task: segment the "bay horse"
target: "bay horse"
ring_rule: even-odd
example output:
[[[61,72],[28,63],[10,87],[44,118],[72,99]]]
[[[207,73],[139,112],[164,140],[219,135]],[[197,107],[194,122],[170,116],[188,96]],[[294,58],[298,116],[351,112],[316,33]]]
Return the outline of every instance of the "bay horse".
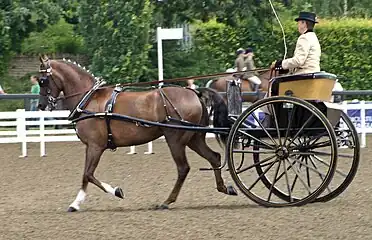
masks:
[[[210,104],[213,109],[214,119],[213,123],[214,127],[230,127],[231,123],[228,119],[227,107],[221,96],[212,89],[204,88],[197,91],[181,87],[167,87],[141,92],[116,92],[114,88],[101,86],[97,88],[96,78],[76,64],[62,60],[52,60],[45,55],[39,57],[40,63],[40,100],[39,109],[44,110],[47,106],[53,109],[58,95],[62,90],[66,104],[71,113],[69,119],[74,119],[79,116],[85,116],[84,112],[75,111],[82,101],[86,102],[84,110],[95,112],[107,112],[107,104],[111,105],[112,113],[130,116],[150,121],[172,123],[168,121],[169,117],[176,117],[188,123],[208,126],[209,120],[209,115],[206,104]],[[215,179],[218,191],[228,195],[237,195],[236,189],[232,186],[226,186],[221,175],[221,155],[209,148],[206,142],[206,132],[197,132],[153,126],[147,126],[119,120],[110,120],[99,118],[91,118],[77,122],[75,127],[77,136],[86,146],[85,164],[81,187],[74,201],[69,205],[68,212],[79,211],[81,203],[85,200],[88,183],[92,183],[105,192],[124,199],[124,193],[120,187],[114,187],[97,179],[94,175],[102,154],[108,148],[125,147],[143,144],[164,136],[176,165],[178,176],[174,186],[167,199],[162,204],[157,205],[156,209],[168,209],[170,204],[175,202],[190,169],[185,150],[187,146],[209,162],[214,171]],[[222,148],[226,143],[227,135],[216,134],[216,138],[222,142]]]
[[[222,77],[208,81],[206,85],[207,88],[211,88],[217,91],[218,92],[226,92],[226,83],[227,81],[237,79],[234,77],[234,73],[232,73],[232,74],[228,76]],[[271,71],[272,70],[268,69],[267,70],[261,71],[260,72],[259,76],[258,76],[261,81],[261,83],[259,87],[260,91],[265,92],[267,92],[269,87],[269,82],[271,79]],[[254,92],[252,88],[251,83],[247,80],[241,80],[241,91],[244,92]],[[245,102],[250,102],[252,103],[258,100],[259,100],[259,96],[254,95],[256,96],[242,96],[242,101]],[[226,102],[226,95],[224,98]]]

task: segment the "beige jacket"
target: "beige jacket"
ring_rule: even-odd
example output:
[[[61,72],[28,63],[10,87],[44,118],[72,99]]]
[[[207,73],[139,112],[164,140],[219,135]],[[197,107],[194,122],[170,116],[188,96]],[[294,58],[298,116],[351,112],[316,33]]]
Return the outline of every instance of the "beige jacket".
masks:
[[[245,65],[244,62],[244,57],[242,54],[241,56],[237,57],[235,61],[235,66],[238,72],[239,71],[243,71],[244,65]]]
[[[247,78],[255,76],[256,73],[257,75],[259,74],[255,71],[254,72],[251,70],[254,70],[256,69],[253,58],[252,56],[249,56],[245,59],[244,64],[246,68],[246,71],[252,71],[252,72],[249,72],[245,73],[245,77]]]
[[[295,51],[294,50],[294,55],[292,58],[286,59],[282,61],[282,69],[289,69],[292,73],[296,74],[307,73],[320,72],[320,66],[321,48],[317,37],[314,32],[308,32],[303,34],[298,38]]]

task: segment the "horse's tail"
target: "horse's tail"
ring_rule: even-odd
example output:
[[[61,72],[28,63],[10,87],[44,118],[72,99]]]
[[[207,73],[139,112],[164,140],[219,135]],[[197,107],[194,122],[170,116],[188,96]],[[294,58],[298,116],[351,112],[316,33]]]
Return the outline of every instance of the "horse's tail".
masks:
[[[213,113],[213,127],[225,127],[230,128],[232,125],[228,118],[228,109],[226,104],[224,100],[220,94],[216,91],[212,89],[208,88],[198,88],[197,90],[199,93],[199,97],[205,105],[206,109],[205,110],[208,114],[206,114],[205,119],[206,123],[209,123],[209,120]],[[228,134],[221,134],[216,134],[216,139],[221,147],[221,142],[226,145]],[[209,114],[207,110],[207,109],[210,108]]]

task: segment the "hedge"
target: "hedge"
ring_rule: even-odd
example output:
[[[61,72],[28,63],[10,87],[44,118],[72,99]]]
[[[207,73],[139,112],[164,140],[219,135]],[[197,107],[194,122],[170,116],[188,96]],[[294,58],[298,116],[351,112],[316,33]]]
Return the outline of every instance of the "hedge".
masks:
[[[372,89],[372,20],[360,19],[323,19],[315,26],[315,31],[319,39],[322,48],[321,65],[321,70],[336,74],[340,77],[340,81],[343,85],[345,89]],[[241,47],[245,48],[249,46],[254,48],[255,52],[255,61],[257,67],[268,67],[273,60],[283,58],[284,52],[284,47],[281,29],[278,24],[274,23],[273,28],[266,26],[261,29],[234,29],[221,23],[211,22],[207,23],[200,23],[195,27],[194,38],[195,48],[202,52],[204,57],[203,61],[211,64],[209,74],[217,71],[223,71],[229,67],[233,67],[235,56],[234,54],[237,48]],[[287,58],[292,57],[296,42],[299,34],[297,30],[297,24],[293,20],[282,23],[285,28],[286,41],[288,49]]]

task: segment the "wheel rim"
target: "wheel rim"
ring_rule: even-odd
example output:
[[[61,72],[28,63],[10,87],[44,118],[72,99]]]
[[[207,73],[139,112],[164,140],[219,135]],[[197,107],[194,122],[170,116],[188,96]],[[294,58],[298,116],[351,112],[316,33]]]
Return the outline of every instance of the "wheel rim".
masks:
[[[269,206],[279,206],[302,205],[312,201],[326,188],[334,173],[336,165],[336,160],[337,148],[335,134],[326,117],[309,103],[299,99],[284,97],[273,97],[258,101],[249,108],[238,118],[230,132],[227,151],[228,157],[229,170],[233,179],[241,191],[251,199],[260,205]],[[315,131],[309,131],[308,127],[315,126],[311,119],[317,119],[323,127],[318,129],[318,134],[324,135],[321,139],[327,138],[328,142],[329,154],[327,159],[321,159],[329,165],[320,169],[313,168],[310,162],[306,163],[304,157],[310,150],[312,155],[315,148],[307,147],[309,151],[305,152],[306,146],[296,144],[296,139],[305,136],[313,134],[313,138],[317,136]],[[288,125],[285,130],[282,125],[283,121],[283,115],[282,113],[271,110],[275,129],[268,128],[259,122],[257,126],[265,136],[259,136],[254,131],[247,129],[245,122],[251,117],[256,121],[260,119],[254,115],[255,110],[264,106],[271,109],[271,106],[285,106],[285,104],[292,104],[293,109],[288,112]],[[240,141],[244,141],[245,137],[252,139],[258,147],[252,150],[240,149],[234,149],[233,145]],[[242,165],[241,157],[237,163],[236,159],[238,154],[249,154],[265,156],[258,160]],[[309,174],[305,179],[302,175],[302,167],[307,169],[308,175],[311,171],[322,176],[321,180],[309,186],[305,183],[311,180]],[[310,114],[309,120],[307,119],[304,124],[294,123],[293,118],[299,111],[294,110],[296,107],[301,108],[303,116]],[[297,181],[304,186],[295,190],[295,185]],[[268,190],[265,197],[263,191]],[[247,174],[248,171],[255,172]],[[309,144],[313,141],[308,140]],[[257,191],[253,189],[257,187]]]
[[[354,178],[358,169],[360,158],[360,145],[357,131],[351,120],[349,118],[346,113],[342,112],[341,115],[341,124],[335,127],[336,136],[339,150],[338,151],[338,155],[337,168],[330,184],[325,190],[319,197],[314,200],[317,202],[324,202],[329,201],[340,195],[350,184]]]

